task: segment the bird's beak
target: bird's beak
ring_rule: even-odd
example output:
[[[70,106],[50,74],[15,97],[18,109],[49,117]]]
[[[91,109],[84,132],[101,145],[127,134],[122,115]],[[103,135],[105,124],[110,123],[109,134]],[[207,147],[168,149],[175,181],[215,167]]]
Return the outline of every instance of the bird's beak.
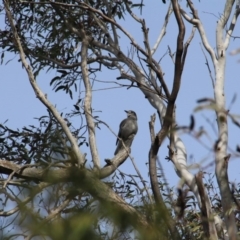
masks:
[[[127,114],[129,111],[125,110],[124,110]]]

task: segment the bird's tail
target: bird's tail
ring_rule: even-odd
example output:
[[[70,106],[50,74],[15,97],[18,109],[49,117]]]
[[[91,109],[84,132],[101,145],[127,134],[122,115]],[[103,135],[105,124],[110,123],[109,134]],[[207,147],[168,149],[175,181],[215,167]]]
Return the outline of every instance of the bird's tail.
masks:
[[[126,148],[130,148],[132,144],[135,134],[132,134],[128,139],[124,141],[124,144]],[[124,148],[122,141],[123,140],[119,140],[118,143],[117,147],[114,153],[115,156],[120,150]]]
[[[122,140],[118,141],[117,147],[114,153],[115,156],[123,147],[122,141],[120,141]]]

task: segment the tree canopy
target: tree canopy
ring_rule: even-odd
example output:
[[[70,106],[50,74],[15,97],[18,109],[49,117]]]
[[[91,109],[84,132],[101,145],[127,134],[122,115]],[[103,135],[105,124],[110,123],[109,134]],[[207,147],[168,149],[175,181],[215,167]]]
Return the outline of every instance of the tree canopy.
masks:
[[[28,82],[37,98],[46,109],[44,114],[36,117],[38,124],[24,125],[21,129],[9,127],[8,122],[0,122],[0,178],[2,207],[0,214],[2,235],[4,239],[181,239],[238,239],[240,229],[239,212],[239,183],[234,184],[229,181],[228,170],[231,158],[239,158],[239,145],[234,141],[234,147],[230,143],[228,118],[237,130],[240,125],[237,114],[226,107],[225,90],[225,71],[229,44],[239,37],[233,35],[240,9],[240,1],[226,0],[221,13],[217,17],[215,40],[216,45],[209,41],[195,3],[189,0],[183,1],[159,1],[161,17],[156,16],[156,23],[150,27],[145,15],[152,14],[144,11],[149,2],[145,1],[132,2],[125,0],[114,0],[18,1],[4,0],[0,10],[5,19],[4,25],[0,32],[1,64],[13,64],[7,59],[17,56],[19,63],[27,74]],[[184,108],[188,103],[187,96],[185,105],[180,105],[178,101],[179,94],[188,95],[191,89],[183,87],[183,74],[189,70],[186,64],[190,52],[196,50],[190,46],[196,35],[196,31],[200,35],[202,53],[209,76],[211,98],[204,91],[195,106],[195,112],[204,112],[210,110],[213,114],[210,120],[206,116],[206,122],[213,131],[196,127],[196,114],[188,115],[189,122],[179,125],[178,109]],[[141,144],[135,144],[134,134],[127,143],[117,136],[118,129],[112,129],[109,123],[111,119],[103,119],[94,108],[93,101],[99,101],[95,86],[104,91],[113,116],[117,107],[111,102],[114,97],[121,104],[128,94],[128,105],[138,104],[133,91],[141,94],[141,98],[148,102],[148,108],[155,113],[151,115],[141,106],[141,114],[145,114],[149,120],[148,126],[139,125],[139,128],[148,128],[148,136],[141,137]],[[200,163],[192,172],[183,135],[187,135],[205,149],[208,155],[208,164],[215,167],[215,173],[208,173],[209,167]],[[114,155],[101,157],[99,147],[104,142],[109,148],[107,135],[99,139],[96,133],[104,128],[122,143],[123,147]],[[63,91],[63,97],[72,99],[73,105],[65,111],[60,111],[52,100],[52,95]],[[178,186],[170,186],[167,181],[167,173],[162,165],[164,160],[171,162],[179,181]],[[140,170],[131,148],[135,148],[146,159],[145,176]],[[53,90],[51,95],[46,95],[40,86],[39,76],[44,76]],[[126,164],[126,160],[131,162],[136,173],[125,173],[120,167]],[[161,44],[164,38],[173,39],[175,43],[174,47],[169,45],[161,52]],[[171,65],[172,72],[168,74],[164,62],[167,57]],[[115,95],[108,95],[110,89],[121,88]],[[165,160],[160,157],[160,152],[167,149],[167,156]],[[154,31],[157,40],[153,43],[149,32]],[[141,153],[142,146],[148,146],[148,152]],[[193,63],[198,67],[200,62],[197,56]],[[141,35],[141,39],[133,35],[135,30]],[[236,102],[236,96],[232,96],[232,105]],[[106,76],[116,76],[112,81]],[[212,141],[206,142],[204,136]],[[168,27],[170,19],[172,28]],[[56,75],[49,77],[51,72]]]

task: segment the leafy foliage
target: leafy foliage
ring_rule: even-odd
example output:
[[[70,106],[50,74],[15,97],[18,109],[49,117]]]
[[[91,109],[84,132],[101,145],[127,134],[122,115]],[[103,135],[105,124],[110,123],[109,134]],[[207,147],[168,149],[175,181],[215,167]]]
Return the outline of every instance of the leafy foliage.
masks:
[[[169,186],[161,169],[155,169],[162,174],[157,176],[156,184],[161,193],[158,199],[151,184],[142,179],[141,175],[126,174],[116,168],[125,160],[117,164],[118,155],[111,160],[106,159],[106,165],[101,169],[88,163],[95,160],[91,137],[87,138],[91,131],[100,124],[106,124],[93,115],[93,110],[85,106],[89,99],[79,99],[72,111],[57,118],[48,105],[48,115],[37,117],[38,125],[25,126],[21,129],[10,129],[5,123],[0,125],[0,166],[2,190],[0,194],[1,207],[0,212],[2,223],[1,229],[5,239],[30,239],[37,236],[43,239],[154,239],[207,239],[203,223],[213,222],[213,219],[206,219],[194,192],[185,187],[178,188],[178,194]],[[189,42],[183,48],[178,44],[176,56],[176,69],[175,79],[179,79],[172,92],[169,91],[158,61],[154,60],[148,45],[148,31],[144,19],[137,18],[131,11],[144,8],[143,0],[133,4],[129,1],[107,0],[96,1],[92,0],[30,1],[5,1],[5,8],[0,9],[0,14],[8,12],[7,3],[15,25],[12,27],[10,17],[6,17],[5,29],[0,31],[1,65],[9,53],[21,54],[14,31],[15,28],[25,56],[33,72],[36,80],[40,72],[54,70],[58,75],[51,79],[50,84],[55,92],[63,91],[73,99],[73,91],[78,92],[80,83],[84,83],[86,91],[90,89],[97,75],[103,70],[118,70],[121,76],[117,79],[128,79],[132,85],[140,89],[152,105],[156,108],[157,100],[162,99],[168,106],[166,112],[174,112],[176,96],[179,89],[182,72]],[[119,24],[130,15],[141,24],[144,36],[145,50]],[[213,184],[211,175],[205,179],[205,186],[215,214],[219,216],[220,220],[224,220],[224,214],[220,196]],[[80,164],[67,133],[59,119],[63,119],[79,149],[82,145],[91,146],[92,155],[88,158],[83,154],[85,162]],[[182,129],[176,129],[173,114],[165,118],[163,124],[162,140],[169,135],[171,146],[172,132]],[[230,211],[235,211],[237,231],[240,232],[239,209],[240,188],[232,185],[232,198],[237,208]],[[126,52],[119,43],[121,36],[127,37],[132,49]],[[151,148],[156,155],[161,142],[159,136],[153,136]],[[100,170],[113,169],[105,180],[101,179]],[[82,120],[79,127],[72,126],[72,118],[77,116]],[[175,9],[175,14],[178,19],[179,29],[183,28],[179,19],[180,11]],[[169,147],[169,160],[173,159],[176,152]],[[194,127],[194,120],[192,116],[190,127],[181,128],[192,131]],[[133,56],[136,51],[141,70]],[[223,229],[218,229],[218,235],[223,238]],[[88,121],[90,111],[94,127]],[[85,45],[87,49],[87,57],[82,53]],[[24,66],[23,56],[20,60]],[[158,149],[153,147],[159,143]],[[150,176],[152,173],[149,165]]]

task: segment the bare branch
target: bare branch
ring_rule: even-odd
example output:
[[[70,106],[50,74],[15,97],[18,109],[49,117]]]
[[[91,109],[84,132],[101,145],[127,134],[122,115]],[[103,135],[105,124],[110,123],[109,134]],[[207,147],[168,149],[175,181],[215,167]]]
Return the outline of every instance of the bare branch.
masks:
[[[204,173],[200,172],[195,176],[196,182],[201,199],[201,208],[202,218],[202,222],[204,233],[207,239],[218,239],[217,233],[214,221],[212,221],[213,217],[212,213],[211,212],[211,208],[210,201],[207,194],[202,180],[203,174]]]
[[[228,173],[228,165],[226,161],[226,157],[228,156],[228,135],[227,112],[225,109],[225,96],[224,89],[225,77],[226,49],[226,44],[228,40],[224,42],[223,36],[224,28],[226,25],[231,13],[234,1],[235,0],[227,0],[225,6],[224,11],[217,25],[216,38],[216,44],[218,59],[218,64],[214,63],[216,78],[215,86],[214,91],[216,107],[215,113],[216,112],[218,128],[218,139],[216,143],[215,149],[216,165],[215,169],[217,181],[219,186],[224,215],[225,223],[227,228],[228,234],[230,239],[237,239],[237,231],[234,213],[232,210],[232,198],[231,191],[229,186]]]
[[[168,134],[171,125],[173,120],[173,116],[175,103],[178,93],[179,89],[180,89],[181,77],[183,69],[184,61],[182,62],[183,47],[183,43],[185,32],[185,27],[183,21],[181,17],[178,1],[172,0],[172,5],[176,20],[178,24],[179,31],[177,41],[177,48],[176,53],[175,68],[173,84],[171,95],[170,95],[167,107],[166,114],[164,117],[162,128],[157,135],[154,142],[151,147],[149,153],[149,168],[151,184],[153,191],[154,197],[157,205],[163,206],[163,201],[158,186],[157,174],[156,170],[157,168],[156,163],[156,159],[159,148],[165,138]],[[175,224],[171,223],[168,225],[170,233],[177,238],[176,231],[174,234],[174,225]]]
[[[174,0],[172,3],[175,16],[178,23],[179,31],[177,43],[177,49],[175,69],[174,77],[173,86],[172,92],[170,96],[169,101],[164,119],[162,128],[159,133],[158,133],[152,146],[149,153],[149,161],[150,175],[151,183],[156,203],[162,201],[159,190],[157,182],[156,165],[156,158],[158,150],[162,143],[162,142],[167,135],[172,122],[175,101],[177,97],[180,86],[182,72],[183,68],[182,61],[183,45],[183,41],[185,33],[185,27],[182,19],[180,14],[178,2]]]
[[[155,135],[154,126],[156,118],[156,114],[153,114],[151,117],[151,119],[149,123],[150,135],[152,145],[153,144],[156,136]]]
[[[95,125],[92,116],[92,110],[91,106],[92,98],[92,93],[91,86],[89,80],[87,64],[87,58],[88,42],[87,37],[84,37],[83,42],[82,40],[81,59],[81,66],[83,79],[86,91],[85,97],[84,108],[86,118],[88,127],[89,139],[90,146],[92,158],[93,159],[94,167],[98,169],[100,168],[100,161],[97,149],[95,134]]]
[[[168,22],[173,11],[171,2],[170,1],[167,13],[165,17],[165,20],[162,28],[158,37],[158,38],[151,51],[151,55],[153,55],[156,51],[157,50],[159,45],[161,42],[161,41],[166,33],[166,30]]]
[[[206,63],[209,73],[212,83],[213,89],[215,85],[214,79],[211,72],[210,65],[209,65],[207,57],[202,47],[202,46],[201,44],[201,48],[205,58],[206,62],[205,65]]]
[[[240,12],[240,9],[238,5],[236,5],[235,12],[233,16],[232,15],[232,20],[229,28],[226,33],[225,44],[224,42],[225,48],[228,48],[230,41],[231,36],[232,38],[232,34],[234,30],[237,20],[238,17]]]
[[[196,25],[197,28],[201,37],[203,44],[206,50],[207,50],[211,57],[213,62],[216,63],[217,61],[214,50],[213,49],[210,45],[207,38],[204,28],[198,16],[198,14],[191,0],[187,0],[187,1],[189,5],[191,10],[194,17],[194,18],[189,17],[184,10],[181,9],[181,13],[184,18],[189,22],[195,25]]]
[[[99,176],[101,179],[105,178],[109,176],[116,171],[119,166],[123,163],[124,163],[127,158],[128,158],[129,154],[130,148],[124,148],[120,150],[117,155],[115,155],[113,159],[105,159],[106,163],[107,163],[99,172]]]

